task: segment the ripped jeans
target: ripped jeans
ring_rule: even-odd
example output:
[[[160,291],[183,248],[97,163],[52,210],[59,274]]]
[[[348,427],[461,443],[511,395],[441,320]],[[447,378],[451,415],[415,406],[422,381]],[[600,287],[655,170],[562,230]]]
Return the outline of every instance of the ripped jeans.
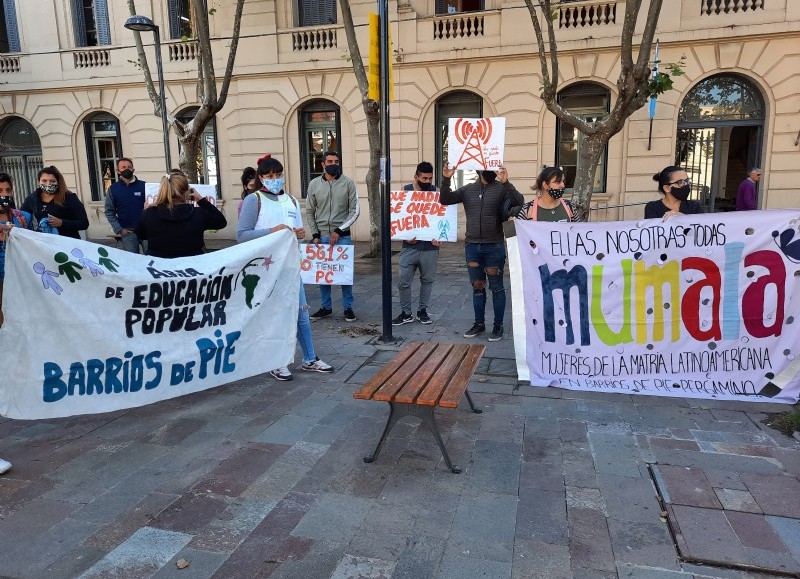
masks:
[[[309,364],[315,361],[316,357],[311,336],[311,326],[304,286],[301,281],[299,296],[299,310],[297,326],[297,340],[301,348],[303,355],[303,363]]]
[[[486,293],[487,279],[488,277],[488,287],[492,294],[492,299],[495,325],[503,325],[506,297],[503,279],[503,274],[506,256],[504,243],[467,243],[464,247],[470,282],[473,287],[473,303],[475,319],[475,323],[485,324]]]

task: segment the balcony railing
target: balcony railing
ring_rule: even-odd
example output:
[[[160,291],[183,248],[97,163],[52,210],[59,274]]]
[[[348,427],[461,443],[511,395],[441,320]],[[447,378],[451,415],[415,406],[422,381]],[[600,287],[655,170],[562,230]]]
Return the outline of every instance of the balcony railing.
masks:
[[[20,58],[16,56],[0,55],[0,74],[20,72],[21,71],[20,64]]]
[[[302,51],[324,49],[337,48],[337,29],[333,28],[311,28],[306,30],[299,30],[292,32],[292,51]]]
[[[433,36],[434,40],[465,38],[484,36],[484,14],[466,13],[438,18],[433,21]]]
[[[568,4],[562,3],[559,8],[559,28],[581,28],[607,25],[616,23],[617,1],[598,1],[571,2]]]
[[[173,62],[192,61],[197,59],[198,49],[198,45],[196,41],[183,41],[179,42],[168,44],[169,61]]]
[[[110,51],[101,49],[93,49],[91,50],[82,50],[73,52],[74,62],[74,67],[77,69],[90,68],[105,67],[110,65]]]
[[[762,10],[764,9],[765,0],[701,0],[701,15],[709,15],[728,14],[751,11]]]

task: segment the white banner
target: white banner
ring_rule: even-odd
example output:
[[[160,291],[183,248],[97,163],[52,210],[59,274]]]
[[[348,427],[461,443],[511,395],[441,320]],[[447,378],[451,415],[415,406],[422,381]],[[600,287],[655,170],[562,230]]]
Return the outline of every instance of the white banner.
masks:
[[[428,241],[435,240],[445,242],[455,242],[457,238],[457,205],[446,206],[439,204],[439,191],[402,191],[391,192],[391,240],[405,240],[414,239]]]
[[[513,301],[514,338],[519,378],[538,386],[558,386],[569,389],[685,397],[796,403],[800,395],[800,343],[797,338],[800,321],[800,211],[750,211],[746,212],[679,216],[664,220],[579,224],[515,221],[516,236],[508,239]]]
[[[300,244],[301,258],[301,276],[304,284],[321,285],[353,285],[354,269],[354,257],[355,247],[351,245],[307,244]]]
[[[197,192],[208,200],[212,204],[216,206],[217,204],[217,189],[216,185],[210,184],[190,184],[190,188],[194,188]],[[145,182],[145,207],[154,204],[157,199],[160,186],[160,183],[154,182]]]
[[[3,304],[5,321],[0,331],[0,351],[14,353],[5,366],[0,389],[0,415],[21,419],[51,418],[131,408],[214,387],[287,365],[294,357],[300,281],[296,239],[291,231],[286,230],[223,250],[189,258],[163,259],[135,254],[79,240],[13,228],[7,247]]]
[[[475,119],[467,118],[449,118],[448,139],[448,164],[452,169],[465,170],[496,170],[503,164],[505,135],[505,118],[500,117]]]

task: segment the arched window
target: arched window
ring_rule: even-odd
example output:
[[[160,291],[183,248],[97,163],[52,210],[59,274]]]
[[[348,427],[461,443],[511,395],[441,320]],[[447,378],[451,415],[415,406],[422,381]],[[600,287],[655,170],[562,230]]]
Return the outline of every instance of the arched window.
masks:
[[[610,109],[610,91],[601,85],[596,83],[583,82],[574,84],[559,91],[557,99],[559,104],[574,115],[589,123],[595,122],[607,115]],[[556,165],[562,167],[566,174],[565,185],[567,189],[571,189],[574,185],[579,152],[582,146],[584,135],[566,122],[558,120],[557,130]],[[596,170],[593,188],[593,192],[604,192],[606,188],[606,170],[608,146],[605,150]]]
[[[19,206],[27,195],[36,188],[36,174],[42,166],[42,151],[39,137],[34,127],[24,119],[17,117],[10,117],[0,122],[0,171],[11,175],[14,181],[14,189],[17,206]]]
[[[690,89],[682,101],[679,111],[677,134],[676,165],[683,167],[692,179],[692,199],[699,201],[706,211],[731,211],[735,209],[735,201],[738,185],[747,175],[750,168],[761,165],[764,124],[766,115],[764,100],[758,88],[745,77],[734,74],[721,74],[706,78]]]
[[[340,109],[335,103],[325,100],[315,100],[305,105],[299,112],[300,141],[301,145],[302,191],[302,197],[306,197],[308,184],[310,180],[321,175],[323,171],[322,164],[324,151],[335,150],[341,155],[342,151],[340,139],[341,132],[340,115]]]
[[[216,119],[212,117],[205,127],[200,140],[200,148],[198,152],[198,180],[200,184],[205,184],[218,185],[218,150],[216,134]],[[198,107],[192,107],[181,112],[176,118],[183,123],[187,123],[191,121],[199,109]]]
[[[439,98],[435,105],[436,141],[436,152],[434,182],[438,185],[441,178],[443,166],[448,154],[448,141],[449,119],[454,118],[483,118],[483,99],[477,94],[467,91],[455,91],[446,94]],[[475,172],[458,170],[454,175],[451,185],[453,189],[473,181],[477,178]]]
[[[119,130],[119,122],[113,115],[106,113],[97,113],[87,118],[83,123],[90,177],[91,201],[100,201],[104,199],[108,189],[117,179],[117,161],[123,155]]]

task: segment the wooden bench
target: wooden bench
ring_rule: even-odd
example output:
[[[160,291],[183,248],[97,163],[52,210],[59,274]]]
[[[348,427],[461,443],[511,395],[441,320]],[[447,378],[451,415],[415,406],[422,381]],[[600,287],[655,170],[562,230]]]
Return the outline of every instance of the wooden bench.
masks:
[[[479,414],[483,411],[476,408],[468,391],[467,386],[485,350],[485,345],[450,344],[427,342],[413,342],[405,347],[359,390],[354,393],[354,398],[389,402],[390,412],[382,435],[372,455],[364,458],[365,463],[371,463],[376,459],[390,431],[402,417],[411,416],[418,418],[431,429],[449,469],[454,473],[460,473],[461,469],[452,464],[439,432],[434,413],[435,407],[456,408],[462,396],[465,395],[472,411]]]

